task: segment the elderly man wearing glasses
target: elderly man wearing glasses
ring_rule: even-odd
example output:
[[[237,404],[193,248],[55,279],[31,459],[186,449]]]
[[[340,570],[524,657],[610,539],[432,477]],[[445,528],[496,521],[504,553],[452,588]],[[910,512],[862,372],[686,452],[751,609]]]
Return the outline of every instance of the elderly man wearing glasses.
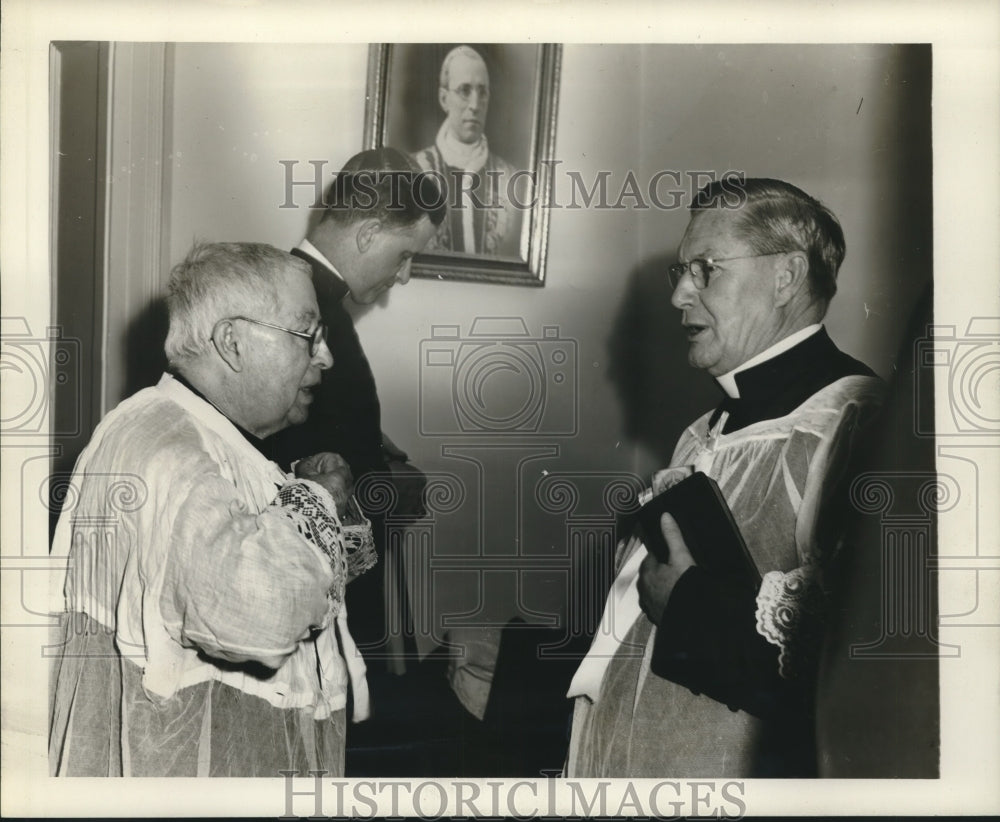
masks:
[[[342,607],[346,582],[373,563],[370,539],[350,553],[340,518],[351,492],[350,470],[336,454],[315,454],[287,474],[260,452],[262,438],[305,420],[322,372],[333,365],[307,263],[265,244],[198,245],[172,273],[168,298],[170,325],[165,347],[171,369],[157,384],[127,399],[103,419],[77,463],[51,552],[66,563],[52,606],[62,614],[61,654],[54,671],[49,755],[54,776],[279,776],[282,770],[343,773],[347,700],[351,691],[356,722],[367,714],[365,671],[347,629]]]
[[[511,165],[491,150],[484,132],[490,99],[490,84],[487,66],[480,54],[466,44],[451,50],[443,60],[439,75],[438,102],[446,116],[437,134],[434,144],[416,153],[415,159],[423,170],[433,173],[447,193],[447,214],[427,248],[428,252],[439,250],[491,256],[518,256],[520,252],[521,212],[517,206],[528,204],[527,193]]]
[[[870,418],[880,401],[882,383],[867,366],[838,350],[821,326],[846,249],[842,229],[832,212],[796,187],[779,180],[747,179],[734,199],[732,181],[711,183],[696,195],[677,263],[669,269],[674,304],[687,331],[690,364],[714,375],[725,396],[720,406],[694,422],[681,437],[669,468],[654,477],[653,490],[662,490],[697,470],[717,481],[763,580],[758,590],[739,588],[696,565],[674,520],[665,514],[661,522],[670,562],[660,562],[635,538],[621,545],[615,561],[618,574],[597,635],[568,692],[576,699],[567,775],[575,777],[795,777],[815,774],[811,679],[818,648],[822,606],[821,573],[836,543],[836,531],[817,521],[821,503],[841,479],[839,471],[860,426]]]

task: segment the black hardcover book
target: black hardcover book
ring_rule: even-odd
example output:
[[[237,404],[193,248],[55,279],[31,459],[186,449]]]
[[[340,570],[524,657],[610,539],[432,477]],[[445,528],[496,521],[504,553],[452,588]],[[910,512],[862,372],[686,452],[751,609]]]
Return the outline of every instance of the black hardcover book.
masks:
[[[670,513],[676,521],[695,562],[709,573],[758,590],[761,583],[760,574],[748,550],[735,520],[716,482],[701,471],[695,473],[657,495],[638,511],[639,528],[646,548],[661,562],[668,562],[669,551],[660,526],[662,513]]]

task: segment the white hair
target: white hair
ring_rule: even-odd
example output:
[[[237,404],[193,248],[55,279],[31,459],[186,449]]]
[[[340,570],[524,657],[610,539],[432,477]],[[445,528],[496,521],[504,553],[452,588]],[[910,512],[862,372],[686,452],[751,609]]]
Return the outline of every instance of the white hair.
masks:
[[[442,62],[439,78],[439,84],[441,88],[448,89],[450,65],[453,60],[460,55],[480,62],[485,66],[485,61],[480,54],[470,47],[466,45],[461,45],[454,48],[447,54]]]
[[[288,270],[297,267],[309,274],[307,263],[267,244],[247,243],[196,243],[185,260],[172,269],[168,291],[169,328],[164,348],[169,363],[174,366],[199,356],[208,349],[215,326],[220,320],[240,315],[264,320],[273,314]]]

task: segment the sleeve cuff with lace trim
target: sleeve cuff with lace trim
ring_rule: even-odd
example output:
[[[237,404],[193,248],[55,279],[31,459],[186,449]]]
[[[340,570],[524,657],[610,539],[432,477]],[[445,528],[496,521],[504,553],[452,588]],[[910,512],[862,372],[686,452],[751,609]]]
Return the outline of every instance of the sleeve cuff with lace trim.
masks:
[[[342,525],[347,561],[348,580],[352,580],[374,567],[378,561],[373,535],[371,522],[362,512],[354,496],[348,500],[346,511],[342,521]]]
[[[818,648],[822,639],[823,605],[822,591],[813,578],[812,569],[807,564],[786,573],[775,571],[765,574],[757,597],[756,626],[759,633],[779,649],[779,670],[782,677],[789,679],[800,677],[807,673],[815,663]]]
[[[692,566],[678,579],[656,632],[650,665],[652,673],[727,705],[732,710],[742,710],[764,719],[803,711],[809,693],[802,679],[786,679],[779,672],[779,648],[758,632],[755,618],[756,600],[753,592],[711,575],[698,566]]]
[[[280,488],[273,504],[295,524],[301,536],[326,556],[335,577],[329,592],[337,613],[342,605],[348,572],[347,554],[342,526],[336,512],[336,506],[329,492],[316,482],[301,478],[288,481]]]

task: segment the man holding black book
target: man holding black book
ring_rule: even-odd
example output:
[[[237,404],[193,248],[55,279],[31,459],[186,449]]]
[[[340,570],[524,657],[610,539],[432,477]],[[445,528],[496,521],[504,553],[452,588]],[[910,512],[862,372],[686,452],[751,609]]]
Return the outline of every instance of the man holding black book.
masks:
[[[843,233],[835,216],[819,202],[785,181],[751,178],[738,186],[731,181],[710,183],[695,198],[676,264],[670,268],[674,307],[680,308],[689,343],[689,363],[714,375],[726,396],[718,408],[695,421],[680,437],[670,467],[655,476],[653,492],[661,492],[699,471],[716,482],[723,502],[704,491],[694,504],[705,515],[688,519],[684,529],[667,513],[660,522],[668,552],[658,557],[635,537],[619,547],[616,579],[597,635],[571,686],[569,696],[577,698],[567,771],[571,777],[799,777],[815,775],[811,685],[821,626],[821,572],[835,545],[836,534],[816,524],[822,501],[842,479],[840,470],[857,432],[879,404],[883,384],[868,367],[838,350],[821,326],[845,252]],[[707,517],[726,519],[728,513],[763,581],[747,586],[746,577],[719,573],[691,555]],[[699,549],[723,549],[717,541]]]

